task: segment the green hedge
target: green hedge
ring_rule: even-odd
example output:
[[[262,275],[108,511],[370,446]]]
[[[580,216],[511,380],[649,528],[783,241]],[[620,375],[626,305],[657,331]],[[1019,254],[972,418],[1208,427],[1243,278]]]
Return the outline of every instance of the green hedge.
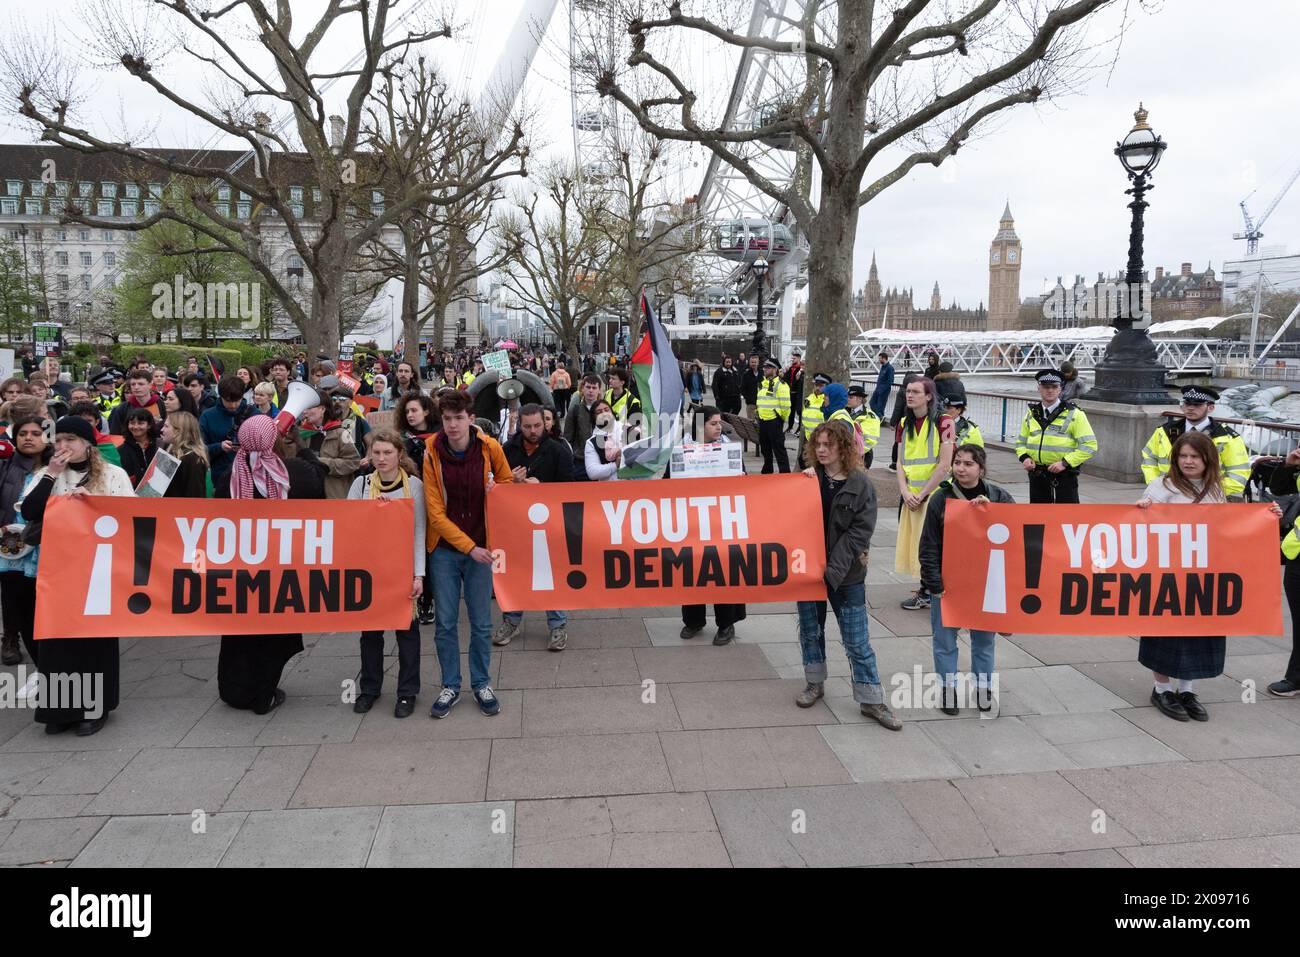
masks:
[[[206,356],[211,355],[222,360],[227,372],[232,373],[245,361],[238,350],[197,346],[165,344],[146,345],[140,344],[126,344],[113,347],[110,353],[115,360],[125,368],[136,355],[146,357],[153,365],[163,365],[170,373],[185,364],[190,356],[198,357],[201,371],[208,373]]]

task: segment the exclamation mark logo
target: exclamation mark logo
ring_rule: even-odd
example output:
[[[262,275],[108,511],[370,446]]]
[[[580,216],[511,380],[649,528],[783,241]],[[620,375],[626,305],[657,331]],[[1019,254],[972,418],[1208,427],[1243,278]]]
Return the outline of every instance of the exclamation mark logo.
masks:
[[[1025,583],[1026,590],[1038,590],[1040,582],[1045,531],[1045,525],[1024,525]],[[1026,614],[1034,614],[1041,609],[1041,598],[1035,594],[1026,594],[1021,598],[1020,607]]]
[[[982,608],[984,612],[1000,614],[1006,614],[1006,564],[1005,551],[999,547],[990,550],[987,567],[985,591]],[[986,532],[988,540],[995,545],[1004,545],[1010,537],[1009,528],[1004,524],[998,523],[990,526]]]
[[[570,565],[580,566],[582,562],[582,551],[584,516],[584,506],[582,502],[563,503],[564,524],[567,554]],[[587,582],[587,576],[578,567],[568,573],[566,580],[570,588],[577,589],[584,587]]]
[[[84,616],[102,616],[111,614],[112,606],[112,595],[111,590],[113,545],[109,542],[100,542],[96,545],[88,588],[83,610]],[[118,532],[118,522],[114,517],[105,515],[98,518],[94,524],[94,533],[98,539],[111,539]]]
[[[544,528],[534,528],[532,535],[532,591],[547,591],[554,590],[553,572]],[[534,503],[529,507],[528,516],[531,523],[535,526],[544,526],[550,517],[549,507],[542,503]]]
[[[147,586],[150,578],[151,564],[156,534],[156,519],[151,517],[134,517],[133,521],[134,535],[134,561],[133,584],[137,586]],[[132,613],[142,614],[148,611],[151,605],[151,600],[145,592],[136,592],[128,597],[127,606]]]

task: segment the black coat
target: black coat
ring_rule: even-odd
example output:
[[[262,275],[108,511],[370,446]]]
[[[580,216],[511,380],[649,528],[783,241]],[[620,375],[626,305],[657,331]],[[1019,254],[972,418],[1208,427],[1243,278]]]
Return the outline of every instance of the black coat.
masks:
[[[158,448],[157,443],[151,441],[147,448],[142,448],[131,438],[118,448],[122,468],[127,474],[131,481],[133,487],[138,486],[154,456]]]
[[[864,582],[866,575],[866,565],[862,559],[869,547],[877,517],[877,503],[873,485],[863,469],[852,472],[832,500],[825,530],[826,564],[825,581],[831,590]],[[820,465],[815,467],[819,484],[825,476]]]
[[[502,449],[511,468],[526,467],[528,477],[536,478],[543,484],[574,481],[574,459],[570,449],[561,441],[546,435],[532,456],[528,456],[524,448],[522,432],[516,432]]]
[[[16,452],[8,458],[0,461],[0,524],[7,525],[16,521],[15,504],[25,484],[35,470],[47,463],[52,453],[52,449],[47,449],[46,453],[36,459],[21,455]]]
[[[757,403],[757,395],[762,376],[761,370],[757,373],[746,367],[741,378],[741,391],[747,405],[754,407]]]
[[[958,497],[951,478],[940,483],[928,503],[918,550],[921,569],[921,583],[929,592],[941,594],[944,590],[942,572],[943,535],[947,502]],[[1014,498],[1006,489],[985,479],[985,484],[990,502],[997,503],[1014,503]]]
[[[728,368],[720,365],[712,377],[711,390],[715,399],[719,401],[728,398],[737,398],[742,396],[741,372],[734,367]]]
[[[207,481],[208,465],[197,453],[189,452],[181,457],[180,464],[163,497],[203,498],[207,496]]]

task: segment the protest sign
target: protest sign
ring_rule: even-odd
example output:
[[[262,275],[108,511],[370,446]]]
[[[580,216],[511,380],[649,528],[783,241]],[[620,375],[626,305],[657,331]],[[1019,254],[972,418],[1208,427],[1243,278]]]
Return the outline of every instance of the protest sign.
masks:
[[[671,459],[670,475],[674,478],[696,478],[738,476],[743,474],[742,447],[737,443],[688,443],[674,447]]]
[[[137,497],[159,498],[164,496],[180,465],[180,460],[162,449],[157,449],[136,490]]]
[[[945,625],[1012,633],[1080,635],[1226,635],[1277,634],[1282,631],[1277,519],[1266,505],[1154,505],[1144,510],[1132,505],[989,505],[949,501],[944,520],[942,616]]]
[[[50,498],[45,514],[37,583],[35,638],[118,636],[129,637],[365,630],[408,627],[411,619],[411,564],[413,548],[413,507],[411,501],[282,501],[59,496]],[[379,540],[384,548],[363,547]]]
[[[512,374],[510,358],[508,352],[504,350],[492,351],[481,356],[486,371],[497,371],[501,380],[511,378]]]
[[[11,378],[14,374],[14,369],[15,355],[14,350],[10,348],[0,349],[0,380]]]
[[[341,380],[344,374],[349,374],[353,371],[355,348],[355,342],[344,342],[340,344],[339,357],[336,368],[336,372]]]
[[[489,547],[494,559],[494,590],[502,610],[576,609],[712,603],[771,602],[826,599],[824,537],[819,489],[816,480],[801,474],[748,477],[744,479],[683,479],[544,485],[497,484],[487,496]]]
[[[48,357],[59,358],[62,353],[62,339],[63,325],[59,323],[34,323],[33,328],[34,356],[39,360]]]
[[[341,371],[335,375],[340,384],[345,386],[352,391],[355,396],[360,388],[361,382],[347,372]]]

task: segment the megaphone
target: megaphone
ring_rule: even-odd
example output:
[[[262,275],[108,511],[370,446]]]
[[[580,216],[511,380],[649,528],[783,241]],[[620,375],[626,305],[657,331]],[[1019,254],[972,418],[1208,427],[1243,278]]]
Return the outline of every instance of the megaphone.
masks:
[[[289,433],[304,413],[320,404],[320,396],[316,389],[305,383],[297,381],[288,382],[286,402],[274,420],[281,436]]]
[[[499,398],[503,401],[507,402],[515,400],[521,397],[526,392],[526,385],[517,379],[511,378],[502,380],[496,385],[496,391]]]

